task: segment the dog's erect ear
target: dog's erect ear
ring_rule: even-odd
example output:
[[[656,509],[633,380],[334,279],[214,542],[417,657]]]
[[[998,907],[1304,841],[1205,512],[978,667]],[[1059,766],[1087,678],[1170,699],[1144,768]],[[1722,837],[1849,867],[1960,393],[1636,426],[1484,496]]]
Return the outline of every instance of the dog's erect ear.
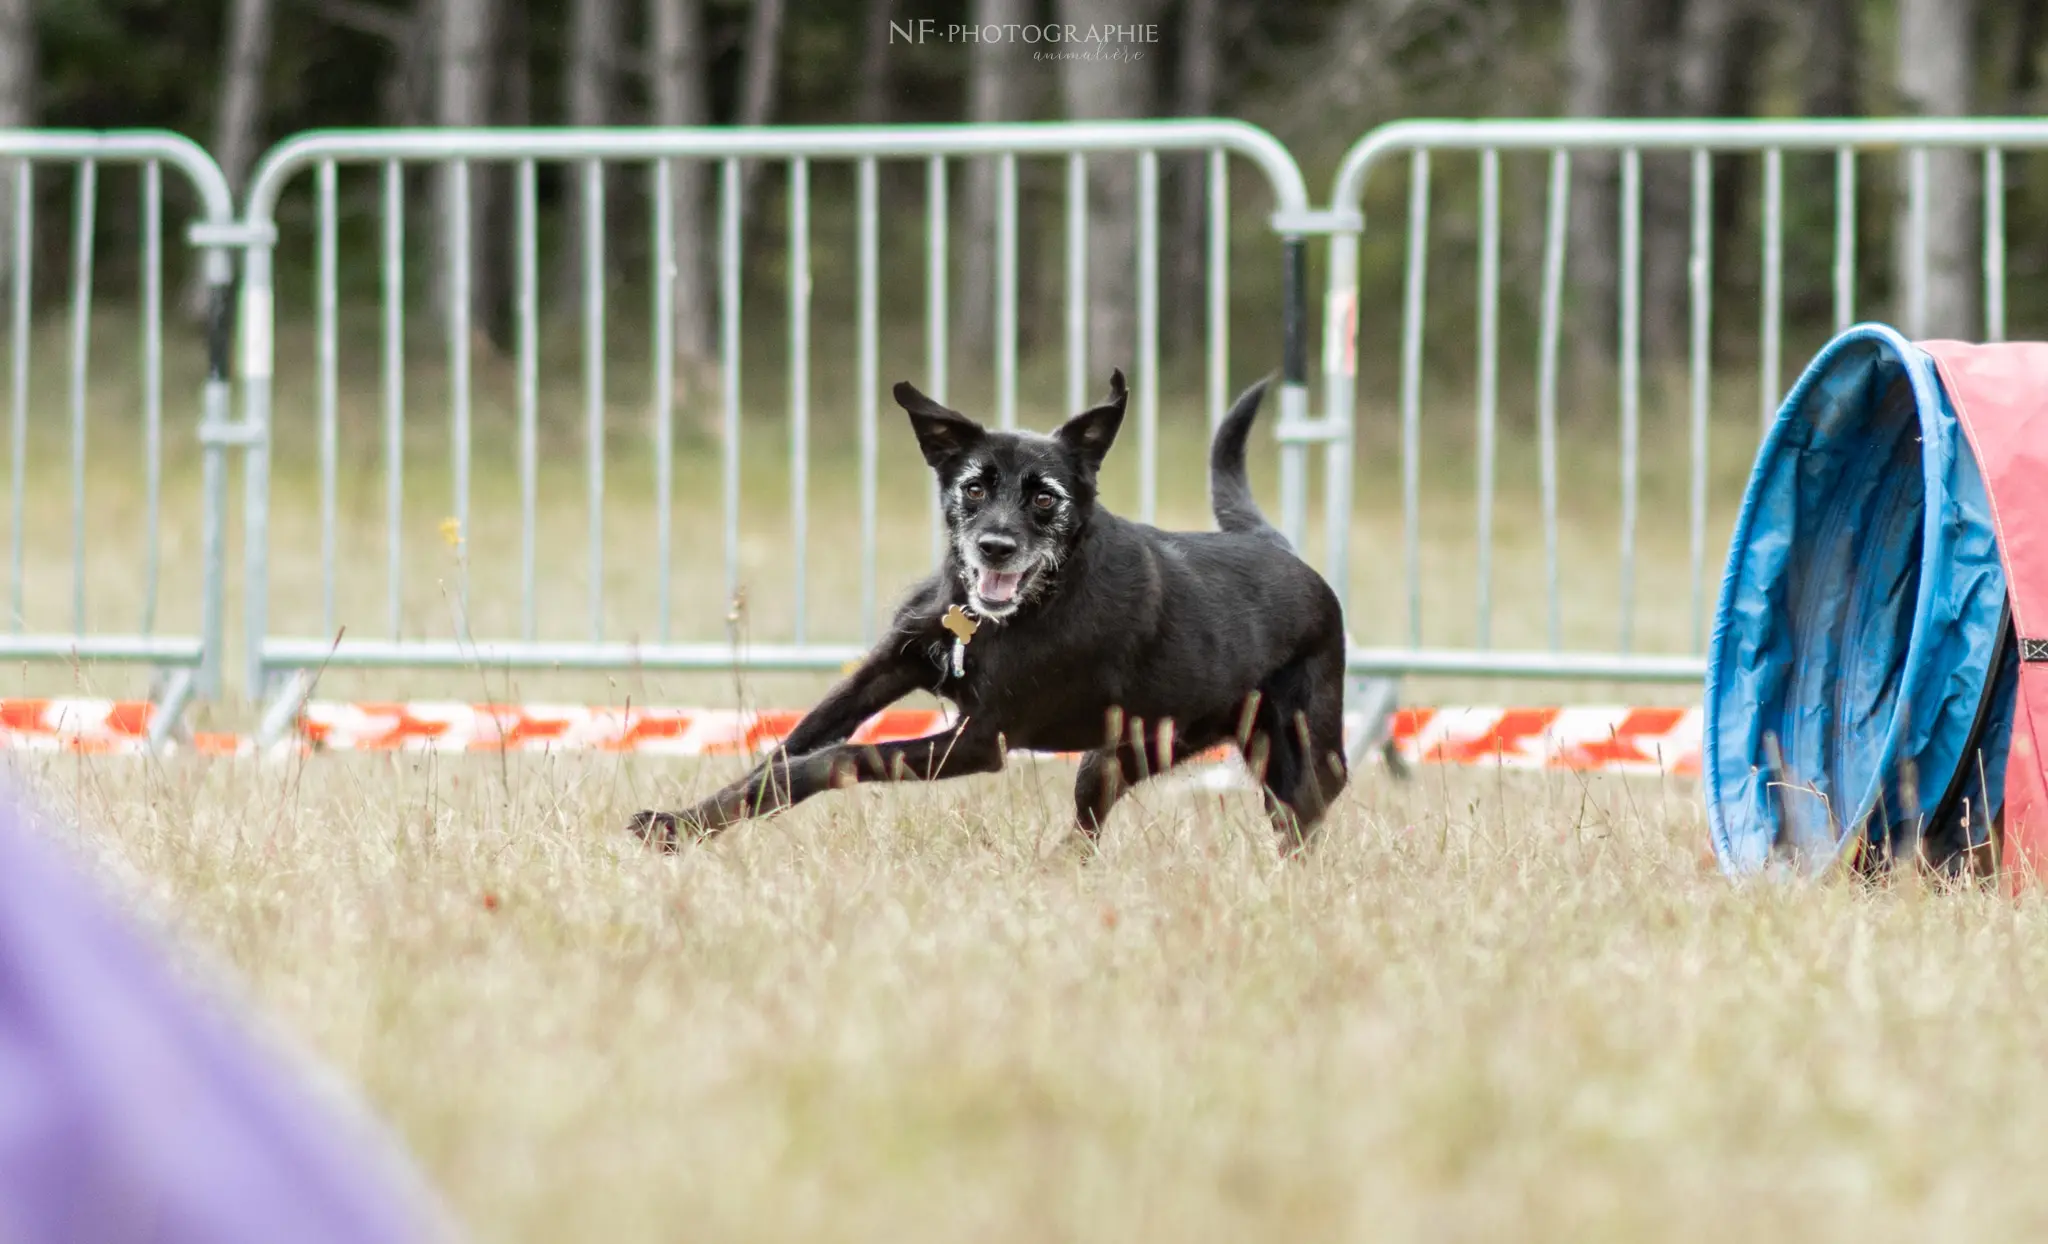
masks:
[[[894,385],[893,394],[898,404],[908,413],[921,450],[928,464],[936,470],[977,443],[985,436],[985,430],[971,419],[934,401],[905,380]]]
[[[1098,468],[1114,441],[1125,413],[1128,395],[1123,373],[1119,369],[1113,370],[1110,382],[1110,396],[1107,401],[1071,418],[1058,429],[1055,436],[1079,457],[1090,472]]]

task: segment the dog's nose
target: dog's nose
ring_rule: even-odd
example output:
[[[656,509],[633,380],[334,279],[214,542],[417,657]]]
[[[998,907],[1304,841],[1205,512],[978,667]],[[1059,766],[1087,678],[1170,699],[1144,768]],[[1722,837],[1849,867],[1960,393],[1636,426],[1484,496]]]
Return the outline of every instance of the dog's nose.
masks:
[[[985,534],[977,537],[976,546],[983,557],[996,562],[1006,559],[1017,551],[1018,542],[1010,537],[997,534]]]

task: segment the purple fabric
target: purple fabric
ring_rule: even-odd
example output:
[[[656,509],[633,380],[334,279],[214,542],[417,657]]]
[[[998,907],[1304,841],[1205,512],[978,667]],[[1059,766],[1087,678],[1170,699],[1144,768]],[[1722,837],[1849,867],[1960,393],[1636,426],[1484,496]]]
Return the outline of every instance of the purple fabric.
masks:
[[[365,1121],[322,1101],[288,1069],[290,1061],[238,1028],[220,1001],[187,990],[148,936],[75,868],[6,793],[0,790],[0,1244],[201,1244],[365,1244],[447,1238],[447,1224],[413,1175]]]

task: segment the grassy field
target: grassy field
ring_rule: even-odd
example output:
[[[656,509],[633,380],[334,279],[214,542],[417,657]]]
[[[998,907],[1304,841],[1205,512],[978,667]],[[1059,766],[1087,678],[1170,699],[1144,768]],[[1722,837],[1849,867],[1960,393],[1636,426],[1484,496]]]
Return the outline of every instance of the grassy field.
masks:
[[[2048,1226],[2048,1195],[2022,1173],[2048,1120],[2048,1079],[2035,1052],[2047,999],[2048,933],[2040,903],[1894,886],[1731,887],[1712,870],[1693,784],[1431,770],[1404,784],[1363,771],[1310,859],[1283,866],[1251,795],[1158,784],[1121,804],[1094,858],[1067,839],[1069,767],[1021,761],[1000,778],[833,796],[672,859],[646,856],[617,829],[630,810],[688,799],[729,776],[736,761],[327,757],[286,765],[13,756],[6,762],[96,860],[187,940],[237,968],[262,1010],[365,1090],[478,1237],[491,1240],[1782,1239],[2028,1238]],[[442,380],[428,359],[410,382],[402,633],[509,638],[522,626],[510,381],[501,360],[479,367],[475,520],[459,551],[441,536],[448,505]],[[387,634],[382,471],[373,372],[356,359],[342,391],[335,614],[326,617],[309,381],[302,365],[280,381],[270,604],[280,633]],[[189,626],[194,615],[198,493],[190,438],[169,434],[157,608],[150,613],[133,385],[112,367],[93,377],[84,584],[92,625]],[[801,705],[818,678],[516,675],[473,670],[330,675],[320,694]],[[1564,638],[1581,649],[1611,644],[1619,595],[1612,421],[1574,410],[1564,449]],[[1431,643],[1468,642],[1475,592],[1470,405],[1432,389],[1423,468],[1425,632]],[[1692,651],[1699,616],[1687,559],[1682,404],[1645,414],[1644,516],[1634,601],[1640,650]],[[539,633],[573,638],[589,624],[580,396],[573,369],[548,373],[537,555]],[[818,379],[808,590],[815,637],[859,635],[852,422],[842,376]],[[645,408],[626,380],[608,410],[605,630],[614,639],[657,634]],[[752,637],[789,638],[795,595],[781,393],[750,387],[742,571]],[[1353,632],[1367,643],[1407,638],[1394,412],[1376,396],[1363,415],[1353,545]],[[21,600],[28,629],[70,625],[72,495],[61,393],[39,387],[25,480]],[[1505,403],[1493,642],[1541,644],[1545,612],[1532,450],[1519,397]],[[701,428],[678,434],[674,636],[724,634],[715,462]],[[880,601],[927,564],[923,479],[897,415],[882,408]],[[1747,388],[1733,382],[1715,438],[1706,576],[1711,586],[1755,432]],[[1184,393],[1165,402],[1161,509],[1167,522],[1202,526],[1200,436]],[[121,670],[21,670],[8,690],[132,690]],[[1412,702],[1615,694],[1614,688],[1410,687]],[[240,480],[229,549],[231,638],[241,642]],[[1127,445],[1110,464],[1109,498],[1128,511],[1136,474]],[[246,725],[250,710],[232,673],[211,724]],[[1271,506],[1274,456],[1262,444],[1253,467]],[[308,341],[285,336],[279,358],[304,362]],[[1047,427],[1060,413],[1033,401],[1024,422]],[[1632,695],[1680,703],[1696,693],[1675,687]]]
[[[1282,865],[1248,793],[1148,787],[1119,808],[1096,859],[1065,840],[1066,767],[1022,762],[1000,778],[826,798],[673,859],[645,856],[614,828],[653,791],[688,796],[722,776],[723,766],[604,760],[327,759],[288,768],[17,760],[18,772],[181,931],[237,968],[264,1009],[366,1091],[480,1239],[533,1241],[1074,1239],[1839,1240],[2030,1238],[2048,1226],[2048,1193],[2025,1175],[2048,1115],[2037,1025],[2048,1018],[2048,931],[2039,902],[1848,885],[1731,888],[1702,861],[1702,819],[1690,785],[1431,772],[1404,786],[1369,772],[1341,803],[1319,853]]]

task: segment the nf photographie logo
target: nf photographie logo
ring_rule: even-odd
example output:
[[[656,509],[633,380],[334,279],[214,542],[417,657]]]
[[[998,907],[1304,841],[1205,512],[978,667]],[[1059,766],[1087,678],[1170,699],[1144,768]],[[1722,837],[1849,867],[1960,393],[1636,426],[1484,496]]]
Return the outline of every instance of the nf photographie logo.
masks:
[[[890,43],[922,44],[933,43],[999,45],[1032,45],[1038,59],[1106,59],[1135,60],[1143,58],[1145,46],[1159,43],[1158,24],[1098,25],[1006,23],[1002,24],[942,23],[925,18],[890,23]]]

